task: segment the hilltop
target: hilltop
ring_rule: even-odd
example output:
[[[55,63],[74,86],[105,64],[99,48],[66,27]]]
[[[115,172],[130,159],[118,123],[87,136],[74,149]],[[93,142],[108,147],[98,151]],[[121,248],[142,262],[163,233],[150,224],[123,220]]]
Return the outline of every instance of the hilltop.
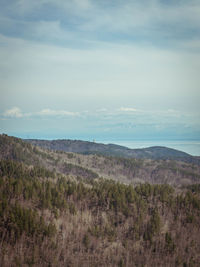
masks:
[[[169,148],[160,146],[138,149],[132,149],[122,146],[114,144],[103,144],[92,142],[77,140],[65,140],[67,139],[59,140],[50,140],[28,139],[23,140],[27,142],[39,146],[43,148],[52,150],[57,151],[71,152],[85,154],[99,154],[107,156],[114,156],[128,158],[151,159],[160,160],[158,159],[169,160],[177,160],[192,163],[200,164],[199,158],[190,155],[184,152]]]

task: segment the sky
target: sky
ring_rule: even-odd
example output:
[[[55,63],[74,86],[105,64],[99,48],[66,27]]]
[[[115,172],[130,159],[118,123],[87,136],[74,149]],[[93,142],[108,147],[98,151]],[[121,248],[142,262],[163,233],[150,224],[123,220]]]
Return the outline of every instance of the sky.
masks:
[[[4,133],[25,138],[39,138],[50,139],[65,138],[91,140],[96,139],[162,139],[191,140],[200,139],[200,15],[200,0],[194,0],[129,0],[125,1],[117,0],[0,0],[0,133]]]

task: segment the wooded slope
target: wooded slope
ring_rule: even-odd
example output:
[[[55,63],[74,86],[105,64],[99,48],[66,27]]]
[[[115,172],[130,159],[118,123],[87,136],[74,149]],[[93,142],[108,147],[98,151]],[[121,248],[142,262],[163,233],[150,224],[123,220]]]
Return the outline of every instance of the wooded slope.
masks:
[[[134,160],[90,155],[86,156],[72,153],[64,153],[42,150],[13,137],[2,136],[0,142],[0,266],[124,266],[167,266],[199,266],[200,258],[200,186],[198,174],[198,166],[179,162],[169,161]],[[149,183],[131,185],[108,179],[100,178],[100,174],[114,170],[114,173],[127,172],[127,179],[136,172],[139,178],[144,168],[144,174],[152,168],[157,168],[161,165],[165,165],[161,168],[172,168],[170,181],[178,179],[177,173],[187,169],[186,177],[192,177],[191,172],[195,174],[195,178],[188,178],[190,182],[181,186],[174,185]],[[191,184],[194,179],[195,184]]]

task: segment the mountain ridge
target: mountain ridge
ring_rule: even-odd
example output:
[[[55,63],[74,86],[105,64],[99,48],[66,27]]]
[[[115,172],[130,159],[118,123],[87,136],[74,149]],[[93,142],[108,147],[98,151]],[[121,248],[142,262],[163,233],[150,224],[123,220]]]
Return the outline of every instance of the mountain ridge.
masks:
[[[185,152],[171,148],[163,146],[156,146],[144,148],[137,149],[133,149],[123,146],[115,144],[105,144],[79,140],[61,139],[53,140],[31,139],[23,139],[24,141],[32,144],[38,146],[42,147],[46,149],[77,153],[84,154],[100,154],[108,156],[115,156],[127,158],[155,159],[172,160],[178,160],[190,163],[200,164],[200,160],[199,157],[193,156]]]
[[[49,150],[43,147],[35,146],[18,138],[12,137],[4,135],[6,136],[0,136],[0,159],[10,159],[20,161],[30,165],[38,165],[51,171],[55,171],[62,174],[71,176],[77,179],[81,178],[82,181],[93,180],[102,177],[127,184],[149,183],[153,184],[157,183],[162,184],[166,183],[180,187],[180,186],[193,183],[198,183],[200,178],[200,165],[192,163],[188,163],[180,160],[178,161],[174,160],[162,159],[128,158],[98,154],[84,154],[60,151]]]

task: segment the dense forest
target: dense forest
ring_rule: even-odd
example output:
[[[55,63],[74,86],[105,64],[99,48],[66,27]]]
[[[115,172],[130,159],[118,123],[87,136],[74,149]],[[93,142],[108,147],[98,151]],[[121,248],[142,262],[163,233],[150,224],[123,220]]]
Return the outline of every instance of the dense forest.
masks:
[[[44,150],[35,147],[16,138],[3,135],[0,140],[0,266],[128,266],[181,266],[185,267],[199,266],[200,258],[200,186],[199,165],[173,161],[152,161],[146,160],[105,157],[95,155],[87,156],[77,154]],[[103,178],[109,168],[113,175],[119,173],[132,177],[148,174],[148,171],[154,172],[159,168],[160,174],[157,185],[155,179],[141,182],[131,179],[126,179],[126,183],[117,179]],[[183,176],[183,182],[179,184],[175,183],[171,185],[165,183],[167,175],[179,182]],[[160,172],[160,170],[171,168],[170,172]],[[160,176],[165,173],[165,178],[163,183]],[[141,171],[144,167],[145,171]]]

